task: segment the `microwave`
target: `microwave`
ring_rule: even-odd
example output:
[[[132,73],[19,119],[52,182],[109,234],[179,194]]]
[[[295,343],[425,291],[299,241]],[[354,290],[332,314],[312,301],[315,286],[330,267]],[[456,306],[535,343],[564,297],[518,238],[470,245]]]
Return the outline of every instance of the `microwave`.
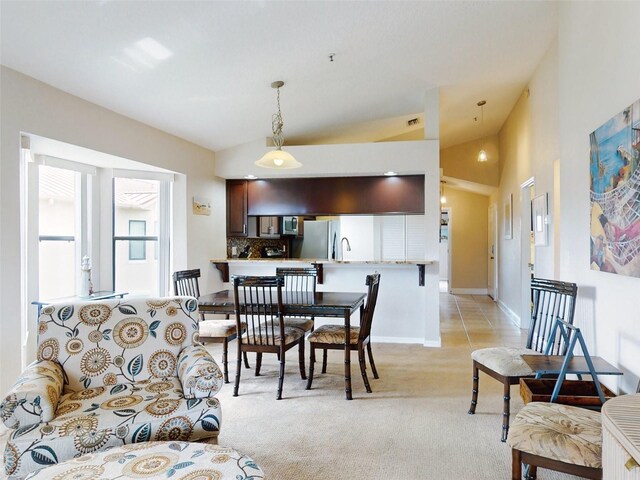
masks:
[[[283,222],[282,235],[297,235],[301,232],[302,228],[302,219],[296,216],[283,216]]]

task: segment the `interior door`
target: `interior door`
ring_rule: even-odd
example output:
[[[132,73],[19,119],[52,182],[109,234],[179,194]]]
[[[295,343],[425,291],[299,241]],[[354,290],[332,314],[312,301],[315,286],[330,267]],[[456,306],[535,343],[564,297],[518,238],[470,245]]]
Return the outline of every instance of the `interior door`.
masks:
[[[488,218],[489,222],[488,231],[488,246],[489,250],[488,255],[488,274],[487,285],[488,295],[495,301],[497,301],[497,271],[496,267],[497,249],[497,205],[494,203],[489,206]]]

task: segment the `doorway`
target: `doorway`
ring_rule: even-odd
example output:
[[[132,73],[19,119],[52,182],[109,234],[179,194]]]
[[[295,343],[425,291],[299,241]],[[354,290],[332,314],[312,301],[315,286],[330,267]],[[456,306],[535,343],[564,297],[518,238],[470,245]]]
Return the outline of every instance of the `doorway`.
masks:
[[[531,296],[530,283],[531,279],[535,274],[535,245],[533,236],[531,203],[535,195],[535,182],[533,176],[521,185],[521,193],[520,197],[521,209],[521,219],[520,223],[521,235],[521,263],[520,267],[521,275],[521,304],[520,311],[521,327],[526,327],[525,323],[531,314]]]
[[[489,205],[488,217],[489,221],[488,232],[488,246],[489,250],[488,255],[488,271],[487,288],[489,297],[495,302],[498,301],[498,270],[496,264],[497,255],[498,223],[498,210],[496,202]]]
[[[451,220],[451,208],[441,208],[440,221],[439,254],[439,274],[440,292],[450,292],[450,262],[450,236],[451,230],[450,226]]]

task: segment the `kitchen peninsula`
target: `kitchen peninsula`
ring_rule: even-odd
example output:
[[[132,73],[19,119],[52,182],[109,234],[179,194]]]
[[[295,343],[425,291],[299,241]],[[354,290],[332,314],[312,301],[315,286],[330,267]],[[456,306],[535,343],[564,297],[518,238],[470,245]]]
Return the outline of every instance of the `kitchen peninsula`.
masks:
[[[366,292],[365,279],[367,274],[377,272],[381,274],[381,281],[374,322],[372,328],[373,342],[412,343],[423,344],[427,346],[438,346],[425,340],[425,334],[427,311],[427,290],[424,286],[424,268],[435,262],[427,260],[403,261],[341,261],[321,259],[212,259],[211,263],[219,269],[223,277],[223,282],[228,282],[235,275],[274,275],[277,267],[303,267],[316,266],[322,274],[317,287],[318,291]],[[316,326],[331,322],[329,318],[325,323],[321,318],[316,320]]]

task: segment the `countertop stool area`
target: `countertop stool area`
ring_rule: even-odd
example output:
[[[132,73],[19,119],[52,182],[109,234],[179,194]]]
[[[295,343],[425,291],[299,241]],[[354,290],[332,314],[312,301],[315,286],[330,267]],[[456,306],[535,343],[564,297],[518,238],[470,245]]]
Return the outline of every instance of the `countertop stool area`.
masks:
[[[206,479],[213,480],[234,480],[241,478],[264,479],[264,473],[251,458],[238,452],[232,448],[209,444],[176,441],[129,444],[86,455],[42,469],[25,478],[42,480],[81,478],[85,480],[92,479],[141,478],[172,478],[172,480]]]

